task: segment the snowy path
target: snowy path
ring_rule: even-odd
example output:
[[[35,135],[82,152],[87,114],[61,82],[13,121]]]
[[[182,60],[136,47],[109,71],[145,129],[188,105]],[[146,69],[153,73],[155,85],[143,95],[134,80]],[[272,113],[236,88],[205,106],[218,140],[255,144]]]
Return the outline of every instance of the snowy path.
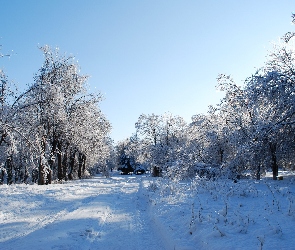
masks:
[[[75,249],[124,249],[133,250],[155,249],[160,250],[165,248],[159,237],[157,230],[151,222],[149,214],[146,210],[147,206],[146,201],[141,193],[141,176],[116,176],[109,179],[97,177],[93,179],[70,182],[62,185],[58,184],[46,186],[26,185],[0,186],[0,193],[1,202],[0,207],[0,249],[54,249],[58,250]]]

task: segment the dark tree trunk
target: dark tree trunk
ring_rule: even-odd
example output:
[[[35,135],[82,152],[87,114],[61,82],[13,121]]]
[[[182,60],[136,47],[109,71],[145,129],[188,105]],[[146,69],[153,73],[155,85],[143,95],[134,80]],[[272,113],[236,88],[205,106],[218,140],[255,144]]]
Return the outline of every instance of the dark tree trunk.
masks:
[[[47,172],[47,177],[45,185],[46,184],[51,184],[52,180],[52,172],[50,168],[48,174]]]
[[[38,185],[43,185],[45,184],[44,175],[44,167],[42,163],[42,156],[40,156],[39,162],[38,177]]]
[[[57,171],[58,176],[57,176],[59,181],[61,181],[63,178],[62,160],[62,146],[61,142],[58,142],[57,147],[58,151],[57,155],[57,159],[58,171]]]
[[[74,149],[71,153],[69,165],[69,172],[68,176],[69,180],[73,180],[73,172],[74,168],[75,160],[76,151]]]
[[[22,145],[21,148],[19,152],[18,163],[16,167],[15,165],[15,182],[20,182],[20,183],[22,182],[23,184],[24,180],[24,174],[23,159],[24,158],[23,155]]]
[[[262,166],[258,165],[256,175],[256,180],[260,180],[261,174],[261,167]]]
[[[11,185],[13,182],[13,168],[12,155],[8,157],[7,157],[6,161],[7,177],[7,184]]]
[[[68,151],[67,153],[67,149],[66,147],[64,154],[62,162],[62,171],[63,177],[66,181],[68,180],[67,173],[67,162],[68,161],[67,157],[68,159],[67,155]]]
[[[78,158],[78,178],[81,179],[82,177],[82,173],[83,159],[83,154],[81,153],[79,153]]]
[[[278,167],[276,155],[276,151],[277,147],[276,143],[272,143],[270,142],[269,144],[270,148],[272,163],[273,180],[277,180],[278,172]]]
[[[24,183],[28,184],[27,183],[27,179],[28,181],[29,175],[28,170],[26,165],[25,164],[24,177]]]
[[[5,173],[4,169],[1,169],[0,172],[0,185],[4,184],[4,181]]]
[[[84,175],[85,174],[86,164],[86,157],[83,153],[82,162],[82,174]]]
[[[45,168],[44,170],[45,166],[43,164],[42,157],[44,157],[45,153],[45,138],[43,135],[41,142],[41,154],[39,158],[39,163],[38,176],[39,174],[38,179],[38,185],[44,185],[45,183],[45,177],[44,179],[45,172],[44,174]]]

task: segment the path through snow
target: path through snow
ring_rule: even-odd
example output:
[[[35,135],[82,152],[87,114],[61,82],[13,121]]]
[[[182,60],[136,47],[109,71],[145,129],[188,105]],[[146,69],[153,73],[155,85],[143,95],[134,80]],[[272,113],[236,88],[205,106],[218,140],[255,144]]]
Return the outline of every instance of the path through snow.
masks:
[[[141,193],[142,176],[115,176],[110,179],[106,179],[98,177],[91,179],[46,186],[28,185],[22,185],[1,186],[0,193],[1,200],[0,209],[0,248],[4,250],[14,249],[54,249],[58,250],[75,249],[124,249],[133,250],[155,249],[160,250],[165,248],[155,227],[151,221],[147,209],[147,201]]]

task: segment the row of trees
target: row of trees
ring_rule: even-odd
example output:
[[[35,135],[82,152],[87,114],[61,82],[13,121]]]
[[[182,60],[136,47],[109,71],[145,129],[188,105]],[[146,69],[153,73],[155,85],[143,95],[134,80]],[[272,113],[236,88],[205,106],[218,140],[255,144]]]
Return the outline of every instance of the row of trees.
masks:
[[[16,92],[4,72],[0,70],[0,182],[14,183],[35,181],[41,184],[47,184],[54,180],[64,180],[76,178],[81,178],[99,166],[105,169],[113,150],[112,142],[108,136],[111,128],[110,124],[101,111],[98,105],[102,98],[101,94],[88,94],[86,88],[86,84],[88,77],[79,73],[79,68],[73,57],[60,56],[57,50],[52,50],[49,46],[41,47],[44,57],[44,63],[34,78],[34,82],[21,95]]]
[[[276,46],[270,54],[264,66],[244,81],[244,86],[238,86],[230,76],[222,75],[218,76],[218,88],[225,92],[225,96],[217,106],[211,107],[206,115],[194,115],[189,125],[180,117],[167,113],[163,115],[141,115],[135,125],[136,133],[125,141],[119,142],[114,150],[109,134],[111,127],[98,105],[102,99],[101,94],[89,94],[86,89],[87,76],[81,75],[77,64],[72,57],[60,56],[57,50],[52,50],[47,46],[41,48],[44,55],[44,63],[35,76],[33,83],[22,93],[18,93],[2,70],[0,70],[0,183],[13,183],[34,181],[43,184],[51,183],[52,180],[64,180],[82,177],[93,173],[99,168],[104,175],[108,176],[108,167],[114,168],[116,159],[118,165],[125,165],[135,167],[139,165],[150,168],[154,176],[164,175],[170,178],[177,179],[192,177],[197,171],[200,176],[215,177],[219,174],[234,177],[248,171],[258,178],[267,169],[271,168],[273,172],[273,179],[277,179],[279,167],[293,169],[295,161],[294,152],[295,126],[295,68],[294,33],[290,32],[282,38],[282,43]],[[6,56],[0,52],[0,58]]]
[[[134,136],[126,141],[118,144],[117,151],[120,158],[124,144],[124,152],[138,164],[148,164],[153,171],[154,175],[163,174],[172,178],[186,178],[190,176],[194,176],[196,171],[201,175],[207,172],[207,176],[211,177],[217,174],[235,177],[247,171],[259,179],[261,174],[268,169],[272,169],[273,179],[277,179],[279,167],[294,170],[295,160],[295,66],[294,33],[290,32],[283,37],[281,44],[277,45],[269,55],[264,66],[244,81],[244,86],[238,86],[230,76],[218,75],[218,88],[225,92],[225,96],[216,107],[209,107],[209,112],[205,115],[196,115],[192,117],[192,122],[187,125],[181,117],[166,114],[161,116],[153,115],[141,115],[136,124],[136,132]],[[131,150],[136,147],[141,150],[137,151]],[[209,173],[213,168],[214,172]],[[293,24],[295,19],[293,14]]]

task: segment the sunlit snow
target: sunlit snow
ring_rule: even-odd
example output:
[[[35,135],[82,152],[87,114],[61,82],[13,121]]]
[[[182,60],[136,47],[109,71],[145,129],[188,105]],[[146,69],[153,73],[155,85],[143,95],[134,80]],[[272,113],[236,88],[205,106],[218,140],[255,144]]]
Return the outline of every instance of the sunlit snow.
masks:
[[[0,185],[0,249],[6,249],[129,249],[168,249],[292,249],[295,245],[295,239],[293,235],[295,223],[295,181],[293,175],[288,176],[284,172],[284,179],[280,181],[274,181],[267,177],[259,181],[251,180],[241,180],[236,183],[230,180],[207,181],[202,179],[198,179],[191,182],[182,182],[178,183],[160,178],[152,178],[147,175],[137,176],[121,176],[115,171],[110,179],[98,176],[94,178],[44,186],[19,184],[15,185]]]

